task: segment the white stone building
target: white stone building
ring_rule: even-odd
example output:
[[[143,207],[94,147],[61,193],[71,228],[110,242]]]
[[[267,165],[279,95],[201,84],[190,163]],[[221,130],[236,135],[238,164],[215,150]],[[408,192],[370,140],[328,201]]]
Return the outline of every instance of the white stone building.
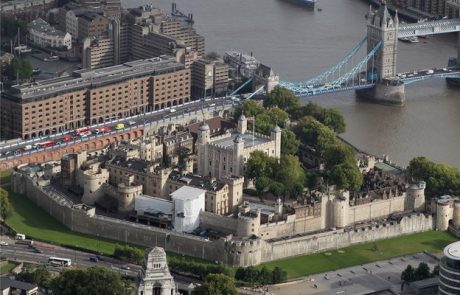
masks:
[[[281,130],[277,125],[269,136],[247,132],[247,120],[243,114],[239,119],[237,131],[229,132],[225,134],[211,138],[209,125],[205,124],[200,127],[198,133],[198,138],[196,143],[197,157],[197,169],[199,175],[214,177],[218,179],[234,176],[244,176],[245,165],[250,156],[251,152],[258,150],[264,152],[268,155],[279,159],[281,155]]]
[[[191,232],[200,226],[200,212],[205,210],[205,195],[206,191],[201,189],[196,188],[189,186],[183,186],[171,194],[171,198],[173,203],[173,214],[172,219],[174,230],[181,232]]]
[[[169,271],[167,263],[166,254],[163,248],[155,247],[145,257],[145,267],[140,274],[140,281],[137,293],[139,295],[174,295],[179,294],[175,285],[174,280]]]
[[[40,18],[38,18],[31,22],[28,26],[29,35],[29,39],[35,44],[41,47],[46,48],[62,48],[71,49],[72,45],[72,37],[69,33],[65,33],[56,29],[48,24],[47,22]]]

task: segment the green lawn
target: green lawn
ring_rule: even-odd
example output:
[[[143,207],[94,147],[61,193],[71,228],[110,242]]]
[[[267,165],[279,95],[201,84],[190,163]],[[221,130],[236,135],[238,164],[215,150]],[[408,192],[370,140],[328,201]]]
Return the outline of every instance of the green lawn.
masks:
[[[41,209],[35,206],[28,198],[23,195],[12,193],[7,186],[6,188],[1,188],[7,190],[9,194],[9,199],[12,206],[12,214],[7,218],[6,223],[18,232],[25,234],[35,239],[49,242],[65,246],[71,246],[102,253],[108,255],[113,255],[116,244],[122,244],[124,243],[93,236],[86,235],[71,231]],[[209,264],[210,262],[197,258],[187,256],[186,258],[199,263]],[[182,255],[168,252],[168,257],[173,257],[182,258]],[[146,248],[144,247],[133,245],[143,250]]]
[[[0,171],[0,185],[7,183],[9,183],[11,178],[11,171],[9,170],[3,170],[5,171]]]
[[[0,275],[2,274],[6,274],[12,271],[17,265],[18,264],[7,262],[9,263],[7,263],[0,267]]]
[[[277,266],[287,271],[289,278],[293,278],[318,273],[325,272],[350,266],[362,264],[425,251],[432,253],[436,253],[442,251],[443,247],[450,243],[457,241],[458,239],[446,232],[428,231],[430,232],[418,233],[391,239],[377,241],[373,243],[357,245],[337,250],[279,260],[266,263],[264,265],[271,269]]]

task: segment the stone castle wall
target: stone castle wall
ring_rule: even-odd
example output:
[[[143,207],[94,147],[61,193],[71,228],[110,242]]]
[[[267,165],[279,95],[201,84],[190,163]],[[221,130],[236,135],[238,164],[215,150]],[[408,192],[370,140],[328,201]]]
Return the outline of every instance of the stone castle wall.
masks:
[[[400,223],[396,221],[356,230],[346,231],[342,229],[313,234],[281,239],[253,238],[234,238],[230,235],[226,238],[213,241],[200,237],[122,220],[101,216],[94,214],[94,209],[87,210],[71,203],[59,196],[47,191],[47,187],[39,187],[33,179],[20,173],[14,172],[12,180],[12,186],[15,192],[24,194],[33,202],[72,231],[124,242],[150,247],[159,246],[169,251],[212,261],[219,261],[236,266],[246,266],[283,258],[345,247],[355,244],[369,242],[417,232],[433,230],[433,217],[420,214],[415,214],[403,217]],[[238,226],[238,219],[229,218],[224,222],[221,216],[206,212],[202,212],[201,216],[203,226],[208,225],[213,228],[219,228],[224,232],[233,233]],[[320,218],[311,218],[312,224],[321,223]],[[260,230],[266,234],[267,230],[262,226]],[[297,232],[301,228],[295,228]]]
[[[404,193],[404,195],[384,200],[375,200],[369,203],[361,205],[351,206],[348,208],[349,212],[348,221],[351,224],[368,220],[389,216],[391,213],[405,211],[405,201],[406,197]]]
[[[426,231],[434,229],[432,215],[416,214],[404,217],[398,222],[390,222],[370,227],[350,231],[340,230],[331,231],[276,241],[262,241],[261,244],[261,262],[265,262],[288,257],[293,256],[319,252],[327,250],[341,248],[356,244],[370,242],[381,239],[386,239],[412,233]]]

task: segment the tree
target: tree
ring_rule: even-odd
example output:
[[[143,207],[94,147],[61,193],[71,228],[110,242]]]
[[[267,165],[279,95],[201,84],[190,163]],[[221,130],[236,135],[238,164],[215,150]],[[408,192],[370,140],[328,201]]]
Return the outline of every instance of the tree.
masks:
[[[64,270],[60,275],[51,281],[51,289],[54,295],[110,295],[123,294],[123,287],[120,276],[119,274],[105,267],[96,266],[86,269]]]
[[[292,197],[297,197],[292,194],[293,190],[295,186],[297,191],[300,184],[303,190],[303,185],[305,182],[305,173],[303,168],[297,156],[289,155],[282,155],[279,166],[276,173],[276,180],[284,185],[288,194]]]
[[[217,52],[211,51],[213,52],[209,52],[205,57],[207,59],[213,61],[217,60],[221,57],[220,56]]]
[[[287,275],[286,271],[285,271],[278,267],[275,267],[272,272],[272,282],[275,284],[279,283],[284,282],[287,280]]]
[[[280,197],[284,195],[285,191],[286,190],[284,185],[282,183],[278,182],[272,182],[270,185],[270,192],[276,197]]]
[[[0,189],[0,218],[4,221],[10,215],[11,211],[11,206],[8,197],[8,193],[5,189],[1,188]]]
[[[192,293],[194,295],[237,295],[237,288],[236,290],[234,279],[225,275],[221,274],[209,274],[205,279],[202,285],[194,289]]]
[[[425,263],[423,262],[419,264],[419,265],[415,271],[414,276],[415,274],[415,279],[416,281],[421,280],[423,280],[431,277],[431,274],[429,266]]]
[[[265,265],[264,267],[263,265],[262,269],[260,269],[258,277],[259,277],[258,282],[264,285],[272,283],[272,279],[273,275],[272,274]]]
[[[270,179],[267,177],[263,176],[256,179],[255,186],[260,195],[267,187],[269,187],[270,183]]]
[[[336,133],[341,133],[345,132],[346,124],[344,118],[338,110],[329,108],[323,108],[311,102],[307,104],[292,110],[292,119],[300,119],[306,116],[310,116],[314,118],[323,124],[328,127]]]
[[[426,181],[426,192],[428,196],[439,196],[447,194],[450,195],[460,195],[460,169],[443,164],[438,164],[431,161],[424,157],[416,157],[409,162],[408,173],[413,180],[419,181],[421,180]]]
[[[414,268],[410,265],[408,265],[405,270],[401,273],[401,280],[405,282],[405,283],[409,283],[415,281],[415,272]]]
[[[28,60],[21,58],[14,58],[11,62],[11,63],[8,67],[8,75],[11,80],[13,80],[17,78],[22,79],[26,79],[31,77],[32,75],[32,66]]]
[[[324,158],[327,166],[332,167],[332,166],[347,162],[351,163],[355,162],[355,156],[353,150],[348,146],[342,143],[338,142],[336,144],[330,145],[323,147],[322,152]]]
[[[297,138],[295,134],[295,133],[290,130],[286,129],[283,129],[281,135],[281,154],[287,155],[288,154],[293,155],[297,155],[299,147],[300,142]]]
[[[439,276],[440,265],[439,267],[439,265],[435,265],[431,274],[431,277],[438,276]]]
[[[18,274],[16,278],[17,280],[26,282],[39,285],[41,287],[45,288],[49,288],[51,281],[51,273],[47,270],[45,266],[40,266],[36,267],[27,267],[23,269],[21,273]]]
[[[274,157],[270,157],[262,151],[255,151],[250,154],[250,157],[247,163],[246,170],[246,177],[254,180],[260,177],[266,177],[270,178],[274,175],[274,171],[276,170],[277,161]]]
[[[333,166],[330,170],[329,174],[329,178],[330,182],[336,185],[338,189],[354,190],[358,190],[362,185],[363,177],[356,165],[346,162],[341,164]]]
[[[142,264],[144,257],[144,251],[135,247],[134,247],[127,245],[119,245],[117,244],[114,251],[114,257],[118,259],[132,263],[138,264]]]
[[[268,95],[264,102],[264,107],[268,108],[277,107],[283,110],[293,110],[299,106],[299,98],[290,91],[284,87],[276,86]]]

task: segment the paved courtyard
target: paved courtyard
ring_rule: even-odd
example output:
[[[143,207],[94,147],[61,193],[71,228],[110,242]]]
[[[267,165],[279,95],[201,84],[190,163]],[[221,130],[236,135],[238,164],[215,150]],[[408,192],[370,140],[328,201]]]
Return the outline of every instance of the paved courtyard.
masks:
[[[382,292],[379,294],[398,294],[401,289],[400,273],[410,264],[415,268],[422,262],[427,263],[432,271],[434,266],[438,264],[437,260],[424,253],[417,254],[371,263],[342,269],[335,271],[308,276],[294,282],[287,283],[269,287],[268,292],[272,294],[281,295],[302,295],[315,294],[320,295],[331,294],[356,295]],[[385,292],[385,290],[391,290],[393,293]]]

